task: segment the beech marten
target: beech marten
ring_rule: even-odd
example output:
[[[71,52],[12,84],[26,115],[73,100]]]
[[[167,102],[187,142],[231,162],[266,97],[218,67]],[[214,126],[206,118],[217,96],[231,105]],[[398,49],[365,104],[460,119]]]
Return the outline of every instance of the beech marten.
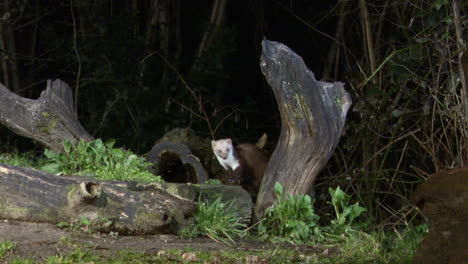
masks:
[[[256,197],[260,187],[261,183],[268,161],[264,154],[262,152],[256,145],[250,144],[240,144],[234,147],[230,138],[225,139],[215,140],[211,141],[213,151],[217,159],[223,168],[227,170],[230,174],[232,182],[238,182],[254,197]]]

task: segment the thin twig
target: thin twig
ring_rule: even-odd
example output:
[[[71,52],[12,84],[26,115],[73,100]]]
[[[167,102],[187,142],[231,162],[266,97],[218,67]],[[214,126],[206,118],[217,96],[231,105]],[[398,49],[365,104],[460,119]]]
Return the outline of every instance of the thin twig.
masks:
[[[394,140],[393,140],[379,150],[375,153],[366,161],[364,163],[361,167],[362,168],[366,167],[372,160],[382,152],[392,145],[399,141],[409,136],[411,136],[415,133],[419,132],[420,130],[421,129],[416,129],[414,130],[409,132],[401,136]]]
[[[178,77],[185,87],[191,94],[198,104],[200,108],[201,113],[202,113],[207,124],[212,137],[214,140],[214,133],[212,128],[207,114],[203,107],[202,103],[198,97],[196,95],[193,89],[192,89],[181,75],[169,61],[157,51],[154,51],[144,59],[153,54],[155,54],[159,56],[171,69]]]
[[[458,53],[458,67],[459,75],[461,80],[462,92],[462,104],[464,107],[464,118],[465,122],[464,126],[468,128],[468,86],[467,81],[468,76],[466,76],[468,70],[463,68],[468,66],[462,64],[464,64],[463,60],[468,61],[468,56],[466,52],[465,46],[463,38],[463,33],[462,20],[460,14],[460,4],[458,0],[452,0],[452,5],[454,21],[455,30],[456,34]],[[464,136],[465,147],[462,151],[462,154],[464,150],[465,158],[460,157],[461,163],[460,165],[463,166],[467,165],[468,161],[468,137]]]
[[[365,0],[359,0],[359,7],[360,7],[362,23],[364,34],[368,57],[371,72],[376,72],[376,61],[374,52],[373,43],[369,18],[369,16]],[[372,79],[373,75],[371,75]]]
[[[406,152],[407,144],[408,146],[408,141],[406,141],[400,157],[399,161],[395,170],[395,172],[391,180],[389,187],[389,189],[391,189],[396,177],[397,173],[399,169],[405,153]]]
[[[174,99],[169,99],[169,100],[174,102],[180,106],[181,107],[188,111],[195,116],[203,120],[204,120],[204,117],[200,115],[188,107],[178,101]]]
[[[75,97],[74,101],[75,105],[74,106],[75,110],[75,114],[78,115],[78,107],[77,109],[78,100],[79,86],[81,74],[81,68],[82,68],[81,64],[81,60],[76,43],[77,41],[77,35],[76,24],[73,7],[73,0],[70,0],[70,5],[71,15],[73,23],[73,49],[78,61],[78,67],[77,80],[75,86]]]

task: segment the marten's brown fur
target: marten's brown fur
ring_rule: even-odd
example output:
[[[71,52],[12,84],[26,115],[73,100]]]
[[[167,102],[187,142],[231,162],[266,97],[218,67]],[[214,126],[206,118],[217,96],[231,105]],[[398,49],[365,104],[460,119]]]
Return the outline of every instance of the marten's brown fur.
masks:
[[[252,144],[239,144],[234,148],[231,139],[220,139],[222,140],[212,141],[212,148],[218,160],[223,167],[231,173],[232,180],[240,180],[240,184],[255,198],[259,190],[268,161],[266,157],[258,147]]]

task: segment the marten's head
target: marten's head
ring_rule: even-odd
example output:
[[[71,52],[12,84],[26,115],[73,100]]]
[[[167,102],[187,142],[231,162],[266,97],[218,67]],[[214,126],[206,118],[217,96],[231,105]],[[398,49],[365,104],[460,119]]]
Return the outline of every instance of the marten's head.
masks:
[[[226,139],[214,140],[211,141],[213,151],[215,155],[224,160],[228,158],[229,153],[232,153],[233,149],[232,140],[229,138]]]

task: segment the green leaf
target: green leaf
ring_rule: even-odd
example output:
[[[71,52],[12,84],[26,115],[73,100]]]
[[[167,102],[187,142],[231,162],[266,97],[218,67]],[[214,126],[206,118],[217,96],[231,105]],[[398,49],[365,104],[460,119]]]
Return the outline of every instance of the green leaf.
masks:
[[[63,144],[65,153],[69,154],[71,152],[72,144],[67,140],[65,140]]]
[[[60,165],[56,163],[49,163],[51,164],[47,164],[41,167],[41,170],[49,173],[55,174],[59,172],[60,172]]]
[[[116,140],[112,139],[111,140],[107,140],[105,144],[106,148],[111,149],[112,149],[115,144]]]
[[[447,24],[449,25],[452,24],[452,18],[449,16],[447,16],[443,18],[442,21]]]
[[[278,182],[276,182],[274,186],[274,192],[276,195],[277,199],[280,199],[283,193],[283,189],[282,185]]]
[[[44,154],[46,157],[50,159],[54,159],[56,157],[56,153],[48,149],[47,148],[44,152]]]
[[[432,3],[431,7],[437,9],[435,10],[440,10],[441,7],[448,4],[448,0],[436,0]]]
[[[86,217],[81,217],[79,223],[80,221],[80,224],[84,226],[88,226],[92,224],[91,223]]]

